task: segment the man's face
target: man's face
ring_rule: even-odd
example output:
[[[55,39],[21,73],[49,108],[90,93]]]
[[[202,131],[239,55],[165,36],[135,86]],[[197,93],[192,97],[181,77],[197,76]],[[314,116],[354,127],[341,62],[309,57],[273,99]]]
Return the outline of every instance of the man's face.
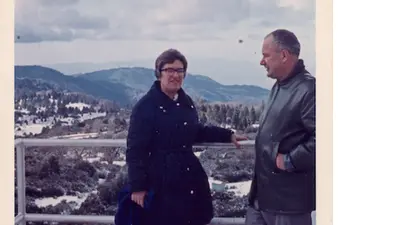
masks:
[[[284,62],[284,58],[282,53],[278,48],[278,46],[274,43],[272,35],[263,40],[262,51],[263,56],[260,62],[260,65],[264,66],[266,68],[268,77],[275,79],[279,78]]]

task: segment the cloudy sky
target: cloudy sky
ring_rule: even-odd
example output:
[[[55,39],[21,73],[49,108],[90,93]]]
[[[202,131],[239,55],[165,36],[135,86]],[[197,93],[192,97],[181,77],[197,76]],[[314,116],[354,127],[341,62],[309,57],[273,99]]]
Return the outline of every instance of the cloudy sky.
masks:
[[[67,74],[123,66],[142,66],[152,68],[154,60],[160,52],[168,48],[177,48],[189,59],[189,72],[206,75],[224,84],[253,84],[270,88],[272,81],[266,79],[264,69],[259,66],[262,39],[268,33],[277,28],[284,28],[295,31],[302,45],[301,56],[313,73],[315,69],[315,0],[309,0],[16,0],[15,13],[15,61],[17,65],[37,64],[51,66]]]

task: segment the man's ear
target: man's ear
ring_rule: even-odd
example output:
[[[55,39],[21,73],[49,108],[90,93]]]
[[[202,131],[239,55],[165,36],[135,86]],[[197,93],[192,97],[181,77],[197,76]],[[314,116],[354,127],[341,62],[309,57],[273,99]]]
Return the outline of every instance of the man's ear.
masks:
[[[282,61],[285,62],[287,61],[289,56],[289,52],[285,49],[281,51],[281,53]]]

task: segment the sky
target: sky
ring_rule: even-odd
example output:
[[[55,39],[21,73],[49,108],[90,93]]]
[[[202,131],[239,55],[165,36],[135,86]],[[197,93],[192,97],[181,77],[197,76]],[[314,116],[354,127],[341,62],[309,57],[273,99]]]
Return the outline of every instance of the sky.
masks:
[[[310,0],[133,0],[15,0],[15,65],[44,65],[57,69],[66,74],[71,74],[115,67],[137,66],[153,68],[155,58],[163,51],[169,48],[176,48],[188,58],[188,73],[206,75],[223,84],[249,84],[270,88],[274,81],[267,78],[265,69],[259,65],[261,58],[261,48],[263,37],[275,29],[282,28],[293,31],[297,36],[301,44],[301,57],[312,74],[315,70],[315,0]]]

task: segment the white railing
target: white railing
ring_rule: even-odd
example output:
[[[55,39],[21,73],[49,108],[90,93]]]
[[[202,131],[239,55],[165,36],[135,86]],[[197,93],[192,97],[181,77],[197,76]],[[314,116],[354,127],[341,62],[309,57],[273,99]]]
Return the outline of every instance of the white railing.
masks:
[[[63,139],[18,139],[14,141],[17,153],[17,173],[18,205],[18,214],[15,218],[15,224],[24,225],[29,221],[36,222],[62,222],[87,223],[114,224],[114,216],[102,216],[80,215],[68,215],[46,214],[30,214],[26,213],[26,196],[25,190],[26,186],[25,173],[25,153],[26,147],[60,146],[77,147],[126,147],[126,140],[122,139],[83,139],[79,140]],[[244,225],[244,218],[213,218],[211,224],[238,225]],[[229,143],[208,143],[204,144],[197,144],[195,147],[219,148],[224,147],[233,147],[233,145]],[[254,141],[244,141],[240,142],[242,146],[254,146]]]

